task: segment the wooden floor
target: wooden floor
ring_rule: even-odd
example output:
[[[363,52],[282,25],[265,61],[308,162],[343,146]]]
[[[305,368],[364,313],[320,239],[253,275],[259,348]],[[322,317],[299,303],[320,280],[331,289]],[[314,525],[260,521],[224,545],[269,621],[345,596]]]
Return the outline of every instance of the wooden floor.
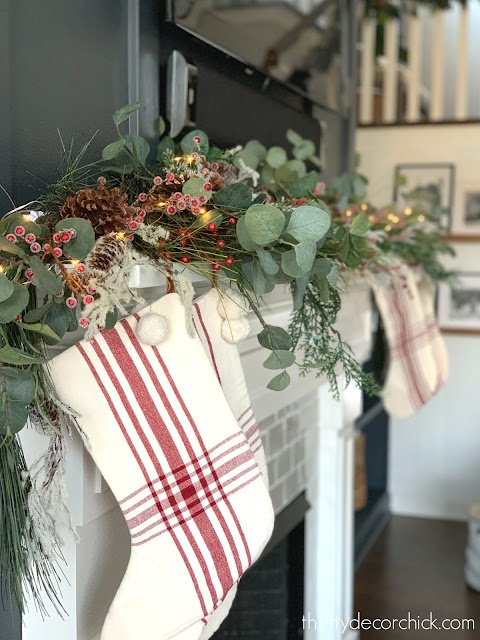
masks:
[[[360,612],[362,618],[381,619],[405,618],[410,611],[412,617],[428,618],[431,612],[440,621],[446,618],[454,619],[475,619],[475,630],[391,631],[361,631],[361,640],[413,640],[431,637],[447,638],[453,640],[480,639],[480,594],[468,589],[463,580],[464,553],[466,538],[466,524],[460,523],[414,518],[394,517],[357,571],[355,589],[355,613]]]

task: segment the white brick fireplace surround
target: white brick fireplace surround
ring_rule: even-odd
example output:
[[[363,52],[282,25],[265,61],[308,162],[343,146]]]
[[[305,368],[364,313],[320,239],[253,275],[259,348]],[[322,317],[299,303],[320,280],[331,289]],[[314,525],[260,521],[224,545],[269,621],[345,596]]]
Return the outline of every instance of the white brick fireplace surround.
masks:
[[[272,498],[277,514],[304,490],[311,507],[306,517],[305,574],[305,618],[313,620],[305,633],[305,640],[356,640],[355,632],[343,634],[340,620],[349,621],[353,614],[353,425],[361,410],[361,392],[353,385],[342,391],[340,402],[333,399],[326,382],[311,375],[303,378],[292,375],[292,384],[284,392],[278,393],[265,389],[271,373],[261,366],[266,354],[255,338],[261,326],[252,315],[252,335],[240,345],[245,373],[267,453]],[[62,620],[54,614],[44,621],[33,608],[24,616],[23,640],[98,640],[103,620],[127,565],[129,553],[129,535],[120,511],[87,452],[83,448],[78,437],[69,443],[67,478],[74,520],[78,528],[80,543],[67,542],[63,550],[66,562],[64,569],[67,580],[63,580],[63,601],[69,616]],[[345,297],[337,325],[360,361],[366,360],[370,353],[372,320],[368,288],[355,286]],[[266,298],[265,317],[269,324],[287,326],[292,302],[286,290],[280,287]],[[28,461],[36,457],[44,444],[39,436],[25,429],[22,436]],[[144,289],[148,296],[159,295],[157,289]],[[141,286],[153,285],[143,273]]]

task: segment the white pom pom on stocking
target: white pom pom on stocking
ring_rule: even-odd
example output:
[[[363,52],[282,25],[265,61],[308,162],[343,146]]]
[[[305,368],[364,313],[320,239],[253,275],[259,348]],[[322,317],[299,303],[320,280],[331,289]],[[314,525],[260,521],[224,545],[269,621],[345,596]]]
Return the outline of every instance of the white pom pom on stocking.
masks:
[[[411,269],[392,277],[390,286],[374,286],[375,299],[382,318],[389,350],[389,358],[388,371],[383,392],[385,409],[393,416],[403,419],[413,414],[429,401],[436,391],[437,383],[437,369],[428,335],[425,330],[424,314],[420,301],[415,275]]]
[[[102,640],[169,640],[183,631],[183,640],[199,640],[211,615],[226,598],[243,573],[259,556],[271,534],[273,523],[273,509],[263,478],[245,437],[230,409],[214,372],[200,341],[187,334],[184,310],[176,294],[169,294],[146,309],[119,322],[112,330],[100,332],[91,342],[83,341],[54,358],[48,366],[60,399],[80,415],[79,422],[90,443],[92,456],[117,499],[130,529],[132,545],[131,557],[125,576],[108,613],[101,635]],[[140,341],[136,333],[141,317],[153,312],[167,319],[168,332],[163,341],[154,347]]]

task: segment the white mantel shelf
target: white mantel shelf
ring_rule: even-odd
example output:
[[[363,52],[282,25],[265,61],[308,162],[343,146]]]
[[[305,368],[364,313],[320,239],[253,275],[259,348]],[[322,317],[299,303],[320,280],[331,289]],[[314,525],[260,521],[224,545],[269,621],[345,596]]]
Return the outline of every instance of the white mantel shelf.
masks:
[[[355,635],[342,635],[342,628],[335,620],[350,620],[353,615],[353,447],[354,423],[362,409],[361,391],[352,385],[342,391],[340,401],[333,400],[325,381],[312,375],[301,377],[293,372],[291,385],[281,393],[270,391],[265,387],[273,373],[261,367],[266,355],[255,337],[261,326],[252,313],[252,333],[240,346],[247,381],[258,421],[263,420],[294,402],[301,403],[301,419],[308,425],[306,443],[308,455],[306,495],[311,507],[306,520],[305,614],[316,620],[317,629],[305,630],[305,640],[326,640],[355,639]],[[121,513],[112,495],[78,437],[68,443],[67,481],[74,521],[78,528],[80,544],[67,540],[64,547],[66,581],[62,583],[63,603],[69,615],[62,620],[54,614],[44,621],[33,609],[24,616],[23,640],[98,640],[103,620],[127,565],[129,554],[129,535]],[[351,344],[358,360],[362,362],[368,358],[371,347],[372,314],[368,287],[356,284],[345,294],[337,325],[344,339]],[[269,324],[287,326],[291,310],[291,301],[288,291],[278,286],[274,293],[266,297],[265,318]],[[28,461],[33,460],[45,445],[44,440],[30,430],[23,430],[22,439]],[[131,284],[152,286],[159,285],[156,273],[150,281],[148,277]],[[153,289],[145,289],[151,296]]]

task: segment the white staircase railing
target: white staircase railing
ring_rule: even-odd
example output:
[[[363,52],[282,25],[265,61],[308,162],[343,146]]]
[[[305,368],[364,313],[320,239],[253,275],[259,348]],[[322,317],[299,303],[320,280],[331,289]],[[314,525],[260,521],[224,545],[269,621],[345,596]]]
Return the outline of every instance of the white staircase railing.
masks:
[[[379,27],[375,18],[367,17],[363,20],[361,31],[359,89],[359,124],[382,124],[403,122],[480,120],[480,95],[478,89],[480,50],[480,40],[474,36],[480,32],[480,4],[475,0],[470,0],[464,8],[459,4],[447,11],[420,9],[417,16],[410,15],[401,19],[391,19],[385,23],[383,37],[383,51],[378,51],[376,44]]]

